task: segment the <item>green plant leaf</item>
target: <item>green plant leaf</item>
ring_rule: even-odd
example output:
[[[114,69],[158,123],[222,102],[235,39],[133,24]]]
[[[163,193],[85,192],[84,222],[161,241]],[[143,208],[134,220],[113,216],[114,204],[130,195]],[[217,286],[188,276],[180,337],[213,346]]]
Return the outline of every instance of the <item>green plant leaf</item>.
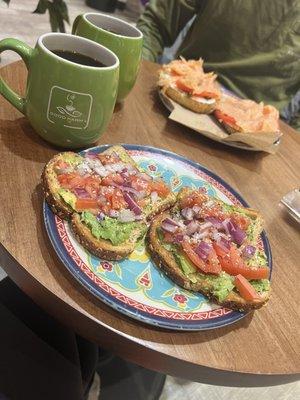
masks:
[[[37,7],[33,12],[34,13],[41,14],[45,14],[46,10],[47,12],[48,6],[48,2],[49,4],[48,0],[39,0]]]

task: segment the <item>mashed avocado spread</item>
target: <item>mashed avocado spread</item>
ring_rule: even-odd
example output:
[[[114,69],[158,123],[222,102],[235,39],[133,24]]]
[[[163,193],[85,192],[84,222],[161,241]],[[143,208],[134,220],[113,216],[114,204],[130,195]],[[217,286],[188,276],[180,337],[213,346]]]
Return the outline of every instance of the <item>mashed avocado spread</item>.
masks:
[[[92,213],[88,212],[83,212],[81,215],[81,220],[90,228],[92,235],[98,239],[101,238],[106,240],[110,240],[113,245],[118,245],[128,241],[129,237],[133,241],[138,238],[144,235],[146,231],[147,227],[145,223],[139,222],[131,222],[123,223],[113,218],[106,216],[102,221],[98,221],[96,217]]]
[[[58,190],[58,194],[62,197],[63,200],[75,210],[75,206],[77,198],[76,197],[72,192],[66,189],[62,189],[62,188]]]

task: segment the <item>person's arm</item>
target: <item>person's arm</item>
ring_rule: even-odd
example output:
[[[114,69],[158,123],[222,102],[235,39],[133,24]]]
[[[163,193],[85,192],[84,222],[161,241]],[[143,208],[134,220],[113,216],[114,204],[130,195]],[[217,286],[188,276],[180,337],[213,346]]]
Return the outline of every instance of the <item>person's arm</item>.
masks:
[[[179,33],[196,12],[198,0],[150,0],[144,12],[139,19],[136,26],[141,30],[144,36],[143,57],[144,58],[151,61],[156,61],[158,56],[162,54],[164,48],[173,45]]]

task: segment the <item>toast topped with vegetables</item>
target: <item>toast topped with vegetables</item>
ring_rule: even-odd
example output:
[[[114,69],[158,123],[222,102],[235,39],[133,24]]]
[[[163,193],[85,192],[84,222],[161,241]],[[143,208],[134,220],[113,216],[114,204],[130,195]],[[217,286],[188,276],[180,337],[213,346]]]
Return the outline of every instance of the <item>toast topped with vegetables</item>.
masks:
[[[186,60],[182,58],[179,60],[172,60],[168,65],[163,65],[160,71],[158,85],[162,88],[162,92],[179,104],[197,113],[208,114],[213,112],[221,95],[221,92],[218,84],[216,81],[217,75],[212,72],[206,74],[203,69],[203,60]]]
[[[214,115],[219,122],[224,126],[228,133],[240,132],[245,133],[252,133],[275,132],[279,132],[279,113],[277,109],[270,105],[266,105],[262,102],[259,104],[251,100],[239,99],[232,96],[223,95],[218,103],[214,113]]]
[[[242,311],[259,308],[268,301],[270,293],[270,286],[269,279],[270,271],[265,253],[257,246],[258,238],[262,230],[262,218],[257,211],[245,207],[229,205],[215,198],[210,197],[201,191],[183,188],[179,193],[174,207],[154,218],[148,232],[148,247],[151,255],[156,264],[160,268],[175,282],[186,289],[202,293],[222,306]]]
[[[112,146],[103,153],[87,152],[83,156],[70,152],[58,154],[46,165],[42,176],[42,180],[45,198],[54,213],[65,219],[71,219],[71,227],[78,241],[92,253],[99,257],[111,260],[118,260],[124,258],[133,251],[137,241],[145,234],[148,225],[147,221],[154,215],[173,205],[175,201],[175,196],[161,179],[155,179],[141,170],[123,147],[119,146]]]

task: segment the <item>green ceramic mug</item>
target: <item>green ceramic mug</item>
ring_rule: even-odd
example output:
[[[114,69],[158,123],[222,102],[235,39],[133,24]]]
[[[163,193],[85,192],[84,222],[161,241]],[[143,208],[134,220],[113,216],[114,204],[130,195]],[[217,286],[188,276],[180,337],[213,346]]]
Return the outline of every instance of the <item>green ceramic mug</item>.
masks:
[[[85,37],[105,46],[115,53],[119,59],[120,63],[120,75],[117,101],[122,101],[132,89],[135,83],[140,65],[143,42],[143,35],[141,31],[128,23],[112,16],[99,13],[87,13],[77,16],[73,24],[72,33],[80,36]]]
[[[16,39],[5,39],[0,42],[0,53],[5,50],[12,50],[18,53],[24,61],[28,70],[26,97],[22,98],[17,94],[0,78],[0,93],[15,107],[28,118],[31,124],[38,134],[46,140],[61,147],[76,148],[91,145],[98,140],[111,118],[114,108],[117,94],[119,71],[119,61],[115,54],[108,49],[90,40],[72,35],[57,33],[51,33],[40,36],[34,49]],[[58,50],[80,54],[101,62],[105,67],[88,66],[70,61],[52,52]]]

